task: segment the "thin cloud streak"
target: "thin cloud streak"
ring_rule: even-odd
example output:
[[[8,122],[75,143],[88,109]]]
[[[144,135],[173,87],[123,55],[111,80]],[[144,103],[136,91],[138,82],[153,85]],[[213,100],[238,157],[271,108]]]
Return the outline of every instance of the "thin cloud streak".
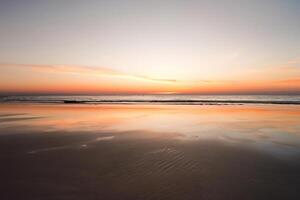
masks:
[[[96,75],[105,76],[117,76],[121,77],[130,78],[146,81],[158,82],[169,83],[177,83],[180,81],[173,79],[166,79],[147,77],[148,76],[134,75],[128,74],[118,71],[104,67],[94,66],[90,66],[68,65],[45,65],[23,64],[1,63],[0,62],[0,67],[27,67],[32,69],[50,71],[56,72],[84,74]]]

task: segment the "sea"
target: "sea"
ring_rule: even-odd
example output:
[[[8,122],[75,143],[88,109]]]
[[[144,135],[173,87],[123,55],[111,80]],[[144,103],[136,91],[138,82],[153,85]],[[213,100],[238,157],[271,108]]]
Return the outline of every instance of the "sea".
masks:
[[[63,103],[76,104],[74,103],[83,104],[151,104],[194,105],[209,105],[240,104],[287,104],[300,105],[300,95],[187,95],[169,94],[165,95],[159,94],[160,95],[95,95],[91,96],[83,95],[67,95],[69,96],[61,95],[32,95],[0,96],[0,103]]]

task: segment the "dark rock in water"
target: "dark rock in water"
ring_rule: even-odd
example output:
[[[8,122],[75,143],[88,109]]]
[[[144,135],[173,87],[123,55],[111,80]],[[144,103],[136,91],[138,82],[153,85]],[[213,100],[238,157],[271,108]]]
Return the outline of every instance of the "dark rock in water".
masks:
[[[83,101],[69,100],[64,100],[64,103],[67,104],[76,104],[85,103]]]

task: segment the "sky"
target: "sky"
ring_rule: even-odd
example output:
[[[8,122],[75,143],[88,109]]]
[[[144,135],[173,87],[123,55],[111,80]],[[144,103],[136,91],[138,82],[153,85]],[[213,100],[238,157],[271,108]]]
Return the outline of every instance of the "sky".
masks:
[[[294,0],[220,0],[216,1],[178,0],[102,0],[0,0],[0,94],[168,94],[300,94],[300,1]]]

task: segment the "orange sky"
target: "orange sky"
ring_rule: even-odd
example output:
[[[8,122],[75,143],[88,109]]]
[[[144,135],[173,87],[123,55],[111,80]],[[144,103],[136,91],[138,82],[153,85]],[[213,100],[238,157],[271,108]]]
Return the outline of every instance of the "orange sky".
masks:
[[[241,72],[238,75],[234,73],[230,79],[223,80],[219,79],[213,80],[181,79],[174,79],[150,77],[142,75],[134,75],[102,67],[79,66],[73,65],[46,65],[4,64],[0,64],[1,70],[0,93],[3,94],[168,94],[172,93],[183,94],[295,94],[300,93],[300,81],[299,77],[300,71],[296,66],[288,65],[277,67],[272,67],[262,70],[247,71]]]

